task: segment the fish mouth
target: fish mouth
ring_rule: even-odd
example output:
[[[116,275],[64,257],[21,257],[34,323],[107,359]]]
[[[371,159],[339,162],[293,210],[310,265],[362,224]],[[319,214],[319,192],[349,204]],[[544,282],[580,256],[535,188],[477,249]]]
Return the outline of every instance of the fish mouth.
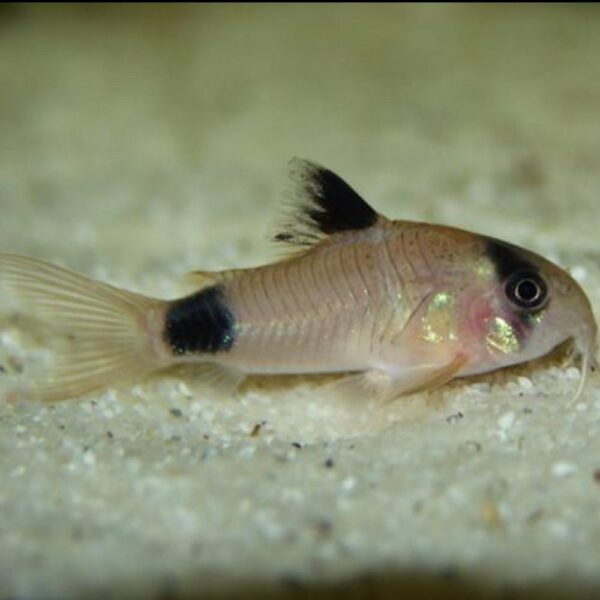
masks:
[[[597,370],[599,365],[594,346],[588,343],[582,343],[582,338],[576,335],[570,335],[562,341],[557,343],[548,353],[540,357],[540,359],[551,356],[557,357],[563,357],[562,365],[568,366],[574,363],[579,359],[582,360],[585,356],[588,367],[593,371]]]

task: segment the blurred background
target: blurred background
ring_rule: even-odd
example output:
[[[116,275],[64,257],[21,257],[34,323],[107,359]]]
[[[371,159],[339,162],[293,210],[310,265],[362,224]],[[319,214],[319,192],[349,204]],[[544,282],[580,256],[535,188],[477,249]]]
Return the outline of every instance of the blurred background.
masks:
[[[318,161],[341,174],[386,216],[452,224],[520,243],[573,268],[599,311],[600,287],[598,192],[600,188],[600,11],[596,5],[474,4],[4,4],[0,4],[0,250],[37,255],[139,291],[173,297],[178,275],[190,269],[215,269],[256,265],[278,256],[266,240],[280,212],[289,158],[297,156]],[[96,413],[90,403],[1,413],[3,481],[12,481],[0,495],[4,523],[0,528],[0,577],[5,597],[62,597],[126,589],[140,597],[171,597],[179,577],[188,578],[187,594],[197,593],[208,578],[217,590],[224,580],[252,576],[269,591],[274,581],[292,596],[307,590],[303,581],[362,577],[358,593],[428,592],[464,597],[471,588],[455,582],[457,570],[504,592],[506,585],[574,579],[573,590],[591,590],[597,582],[600,531],[590,520],[599,508],[589,488],[545,487],[546,460],[557,460],[579,443],[577,456],[592,456],[588,445],[599,438],[598,420],[588,419],[588,430],[551,439],[561,450],[540,449],[522,460],[503,448],[510,434],[494,435],[476,469],[467,473],[445,418],[374,440],[327,418],[302,419],[307,402],[256,395],[242,408],[203,399],[214,415],[211,438],[202,438],[204,417],[187,421],[189,402],[178,398],[175,384],[138,405],[127,396],[103,398]],[[236,429],[249,409],[261,420],[268,406],[273,445],[256,446],[240,468],[236,452],[248,442],[248,432]],[[342,483],[320,464],[343,451],[348,476],[359,480],[358,503],[335,509]],[[298,470],[263,479],[296,440],[330,440],[303,452],[320,467],[298,460]],[[466,440],[494,431],[499,408],[480,413],[464,420]],[[166,418],[176,438],[215,459],[207,471],[163,439]],[[523,512],[489,508],[488,487],[468,483],[482,474],[503,473],[505,487],[490,483],[491,498]],[[563,515],[570,538],[559,525],[533,531],[524,526],[528,514]],[[305,484],[313,490],[299,509],[280,490]],[[540,420],[539,440],[562,428],[563,413]],[[291,528],[297,544],[272,536],[267,515],[279,515],[281,531]],[[302,534],[301,511],[335,515]],[[378,497],[360,478],[375,477],[382,455],[387,463]],[[20,452],[19,426],[29,432],[32,422],[40,424],[25,458]],[[442,500],[417,517],[421,486]],[[541,490],[556,512],[535,513],[538,500],[527,500]],[[557,389],[555,375],[539,383],[547,400]],[[335,438],[357,437],[354,453],[335,444]],[[72,458],[94,440],[95,460]],[[522,515],[513,529],[495,526],[510,514]],[[106,435],[107,428],[125,443],[120,455]],[[455,414],[473,415],[450,392]],[[398,572],[423,574],[424,579],[395,581]],[[138,467],[123,467],[123,456],[134,456]],[[459,503],[454,481],[468,486]],[[457,461],[439,470],[441,455]],[[68,432],[71,445],[65,445],[57,425]],[[196,542],[210,549],[194,555]],[[399,487],[416,495],[397,497]]]
[[[588,251],[586,238],[594,240],[596,196],[600,177],[596,162],[600,147],[598,55],[598,9],[581,5],[373,5],[160,5],[52,5],[4,4],[0,10],[0,201],[5,209],[0,227],[3,248],[73,258],[81,265],[128,256],[128,273],[160,263],[161,269],[179,259],[199,266],[218,257],[222,240],[234,245],[235,259],[255,249],[258,259],[266,258],[263,241],[285,186],[286,161],[297,155],[319,161],[342,174],[376,206],[393,217],[431,220],[478,229],[546,250],[556,245]],[[23,229],[24,218],[33,229],[30,236]]]

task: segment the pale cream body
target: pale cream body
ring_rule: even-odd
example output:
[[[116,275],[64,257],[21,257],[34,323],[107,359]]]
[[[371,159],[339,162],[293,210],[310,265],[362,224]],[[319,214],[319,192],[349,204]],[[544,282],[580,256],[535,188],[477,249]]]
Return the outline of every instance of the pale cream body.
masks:
[[[395,223],[382,219],[377,225],[366,230],[335,234],[297,256],[259,268],[240,271],[224,277],[222,284],[225,297],[236,321],[235,342],[230,350],[211,357],[219,363],[235,367],[249,373],[295,373],[381,370],[396,378],[411,368],[445,364],[453,358],[459,343],[457,325],[449,311],[444,311],[442,333],[428,336],[427,321],[435,291],[445,287],[446,277],[452,274],[443,265],[455,259],[469,241],[468,234],[461,235],[463,244],[456,246],[457,232],[440,228],[436,231],[416,223]],[[440,267],[446,275],[440,278]]]
[[[539,357],[571,337],[579,349],[588,354],[597,334],[588,299],[569,274],[537,254],[516,249],[545,274],[553,292],[551,310],[544,310],[535,317],[535,324],[521,323],[504,297],[504,282],[498,280],[497,268],[486,249],[499,241],[456,228],[408,221],[392,221],[380,216],[377,223],[368,229],[333,234],[289,259],[257,268],[220,273],[220,284],[236,322],[235,342],[230,350],[212,355],[189,356],[186,360],[209,361],[251,374],[340,372],[355,371],[386,374],[387,382],[403,393],[431,382],[482,373]]]

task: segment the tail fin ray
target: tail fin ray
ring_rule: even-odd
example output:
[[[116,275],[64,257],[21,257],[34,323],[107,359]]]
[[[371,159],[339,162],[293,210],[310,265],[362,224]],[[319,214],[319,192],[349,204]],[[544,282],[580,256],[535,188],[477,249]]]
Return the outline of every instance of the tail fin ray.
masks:
[[[15,299],[19,308],[33,314],[49,324],[50,328],[62,337],[62,347],[56,351],[53,363],[43,375],[29,386],[26,393],[37,400],[55,401],[75,397],[103,389],[122,380],[141,376],[162,366],[152,352],[147,323],[150,310],[161,310],[164,302],[108,285],[38,259],[12,254],[0,254],[0,288]]]

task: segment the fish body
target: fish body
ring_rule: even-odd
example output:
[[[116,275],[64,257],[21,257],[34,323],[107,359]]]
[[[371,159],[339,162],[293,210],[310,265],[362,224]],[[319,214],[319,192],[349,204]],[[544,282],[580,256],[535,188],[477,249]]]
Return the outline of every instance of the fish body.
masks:
[[[34,391],[39,398],[54,400],[78,395],[110,385],[115,381],[186,361],[215,365],[237,382],[247,374],[354,373],[353,380],[362,390],[390,397],[434,387],[454,378],[481,373],[541,357],[569,339],[587,363],[592,360],[596,342],[596,325],[587,295],[567,272],[537,254],[502,241],[447,226],[391,220],[379,214],[344,181],[328,169],[301,161],[296,172],[298,207],[291,223],[274,239],[294,246],[294,253],[283,260],[255,268],[195,275],[200,289],[188,296],[172,301],[156,300],[107,286],[37,260],[13,255],[0,255],[0,279],[25,305],[54,322],[58,330],[69,332],[73,347],[57,359],[57,365]]]
[[[219,284],[223,295],[235,318],[235,343],[219,360],[253,373],[294,373],[362,371],[372,369],[401,373],[407,369],[446,361],[458,346],[457,307],[453,305],[458,289],[451,273],[442,268],[438,274],[427,263],[436,264],[436,251],[426,243],[433,232],[426,226],[414,223],[395,223],[383,220],[364,231],[343,232],[329,237],[304,253],[281,262],[238,273]],[[448,235],[439,230],[435,237],[443,244],[448,241]],[[441,257],[436,267],[443,267]]]

